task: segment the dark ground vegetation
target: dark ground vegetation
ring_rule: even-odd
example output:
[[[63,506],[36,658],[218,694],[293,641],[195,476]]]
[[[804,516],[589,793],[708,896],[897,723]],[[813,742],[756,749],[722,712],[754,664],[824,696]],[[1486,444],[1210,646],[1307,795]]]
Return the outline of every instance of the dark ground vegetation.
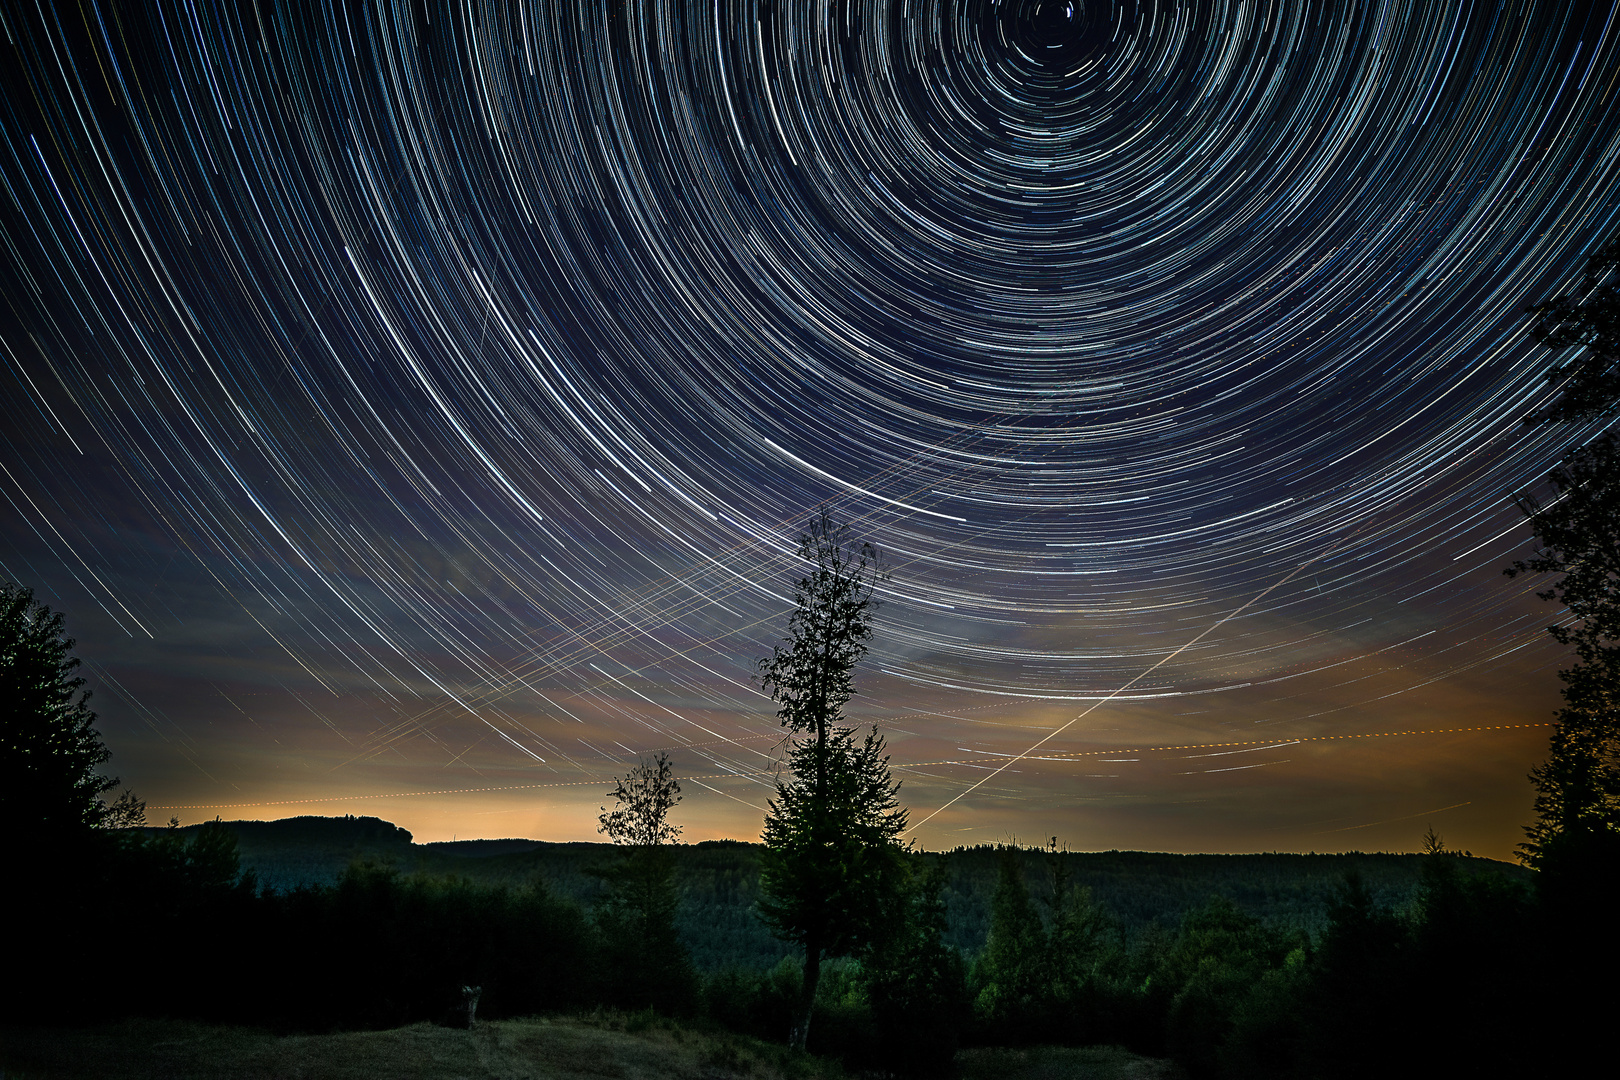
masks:
[[[1531,872],[1446,851],[1437,842],[1429,855],[1197,857],[990,847],[918,856],[905,941],[826,965],[817,991],[808,1049],[854,1069],[941,1075],[959,1048],[1118,1045],[1140,1054],[1174,1059],[1192,1076],[1351,1076],[1400,1060],[1487,1076],[1555,1057],[1562,1001],[1588,992],[1550,982],[1571,936],[1544,923]],[[8,1014],[39,1026],[151,1017],[251,1025],[285,1034],[389,1029],[414,1023],[463,1024],[461,986],[481,985],[480,1022],[637,1006],[626,985],[686,1024],[776,1043],[786,1036],[802,983],[794,956],[725,961],[712,943],[693,990],[672,998],[657,986],[659,964],[640,970],[604,937],[589,890],[604,888],[590,869],[615,856],[611,845],[410,845],[403,832],[374,819],[301,820],[286,827],[335,847],[343,834],[357,853],[366,838],[394,851],[394,865],[362,854],[333,877],[281,889],[266,888],[238,862],[237,831],[263,842],[275,829],[259,822],[94,833],[86,846],[30,871],[30,926],[54,948],[38,967],[8,972]],[[681,924],[748,925],[757,878],[756,845],[672,846],[684,912]]]

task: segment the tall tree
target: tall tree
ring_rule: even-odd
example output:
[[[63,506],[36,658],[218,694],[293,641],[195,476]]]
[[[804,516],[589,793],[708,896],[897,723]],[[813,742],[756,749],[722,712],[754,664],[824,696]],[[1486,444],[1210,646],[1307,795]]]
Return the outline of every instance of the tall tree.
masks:
[[[82,690],[84,679],[73,674],[82,662],[71,654],[75,641],[65,635],[63,615],[35,602],[31,590],[10,583],[0,586],[0,819],[30,823],[32,835],[48,843],[107,824],[124,824],[133,810],[120,810],[112,822],[100,796],[118,785],[118,780],[98,771],[111,756],[95,727],[96,714],[88,707],[89,691]],[[136,800],[127,795],[120,805],[130,807]]]
[[[1553,497],[1544,504],[1527,495],[1519,500],[1536,533],[1537,549],[1532,559],[1516,561],[1505,573],[1562,574],[1540,597],[1563,605],[1566,617],[1548,630],[1561,643],[1574,646],[1577,664],[1563,671],[1565,707],[1559,712],[1547,762],[1532,771],[1537,820],[1526,829],[1528,841],[1520,847],[1526,862],[1544,869],[1553,850],[1572,845],[1588,852],[1574,861],[1591,862],[1590,854],[1602,849],[1608,861],[1620,854],[1620,603],[1620,448],[1612,432],[1572,451],[1548,477]],[[1526,419],[1531,423],[1600,421],[1620,410],[1620,244],[1619,237],[1590,257],[1579,288],[1530,308],[1535,337],[1554,351],[1547,375],[1560,392],[1550,405]]]
[[[898,785],[891,781],[883,741],[874,728],[861,742],[841,721],[843,707],[854,694],[853,668],[865,655],[872,633],[875,585],[883,578],[876,551],[867,543],[851,548],[844,532],[823,513],[811,522],[800,542],[799,555],[811,568],[796,584],[788,637],[760,662],[761,680],[779,706],[777,717],[793,739],[786,758],[792,779],[778,781],[776,798],[769,803],[762,839],[767,849],[761,865],[761,913],[777,935],[804,948],[801,994],[790,1034],[790,1046],[805,1047],[822,961],[827,957],[852,955],[872,944],[903,894],[904,869],[897,840],[908,818],[898,804]]]
[[[980,1018],[1001,1042],[1024,1043],[1049,1019],[1050,959],[1048,934],[1032,901],[1023,875],[1021,851],[1010,846],[1001,852],[998,883],[991,905],[990,925],[984,949],[978,958],[975,974],[979,989],[975,1006]]]
[[[696,977],[688,952],[679,937],[676,921],[678,898],[668,846],[678,840],[682,827],[668,821],[669,813],[680,800],[680,788],[667,754],[660,752],[652,761],[639,763],[625,778],[615,778],[615,810],[601,809],[599,831],[630,851],[621,862],[598,871],[608,884],[608,895],[593,913],[608,956],[607,993],[613,1003],[629,1008],[653,1007],[667,1013],[684,1013],[695,999]]]
[[[1049,850],[1053,893],[1049,901],[1050,925],[1048,936],[1048,970],[1054,1009],[1067,1015],[1070,1028],[1083,1019],[1077,1015],[1087,1000],[1096,996],[1097,968],[1104,955],[1111,924],[1106,912],[1096,903],[1090,887],[1076,887],[1065,853],[1058,853],[1055,842]]]
[[[1532,771],[1537,819],[1527,830],[1528,841],[1520,846],[1528,863],[1537,867],[1562,838],[1581,845],[1620,838],[1620,655],[1620,448],[1612,434],[1574,452],[1548,477],[1555,497],[1544,507],[1524,499],[1524,507],[1536,532],[1538,547],[1533,559],[1516,561],[1505,573],[1555,573],[1563,576],[1538,596],[1563,605],[1567,619],[1547,629],[1560,643],[1573,646],[1579,663],[1559,673],[1566,683],[1548,760]]]
[[[1547,760],[1532,770],[1536,816],[1519,851],[1522,859],[1539,871],[1536,891],[1541,915],[1537,995],[1528,1026],[1576,1033],[1607,1031],[1613,996],[1591,995],[1584,987],[1620,963],[1620,946],[1607,928],[1620,882],[1620,447],[1612,431],[1573,450],[1548,477],[1553,496],[1542,504],[1529,497],[1520,500],[1538,539],[1533,559],[1517,561],[1505,573],[1549,573],[1562,575],[1539,596],[1564,605],[1561,619],[1548,630],[1557,640],[1574,648],[1577,663],[1559,673],[1565,684]],[[1530,424],[1611,422],[1620,411],[1620,240],[1619,236],[1591,257],[1577,289],[1531,308],[1534,334],[1553,351],[1547,375],[1559,392],[1551,404],[1526,419]],[[1577,1037],[1553,1041],[1554,1072],[1560,1052],[1575,1061],[1577,1046],[1593,1040]]]
[[[144,805],[129,793],[109,807],[100,797],[119,783],[100,771],[111,756],[95,726],[97,719],[72,652],[75,642],[65,634],[63,616],[36,602],[30,589],[9,583],[0,586],[0,819],[12,824],[15,839],[8,860],[8,887],[0,890],[0,925],[24,928],[35,948],[7,955],[7,976],[0,988],[0,1007],[7,1015],[48,1016],[57,1008],[95,1008],[92,973],[106,970],[111,924],[128,916],[112,872],[119,850],[138,846],[138,833],[112,835],[107,829],[142,823]],[[33,952],[49,959],[33,963]]]

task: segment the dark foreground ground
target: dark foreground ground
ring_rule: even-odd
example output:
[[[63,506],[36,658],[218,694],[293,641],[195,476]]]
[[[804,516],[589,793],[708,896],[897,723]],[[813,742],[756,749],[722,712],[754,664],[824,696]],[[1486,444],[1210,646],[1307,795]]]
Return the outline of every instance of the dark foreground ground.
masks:
[[[704,1032],[635,1017],[603,1016],[481,1022],[473,1032],[423,1024],[383,1031],[287,1036],[251,1029],[175,1021],[137,1020],[89,1028],[0,1029],[0,1080],[158,1080],[357,1080],[382,1076],[418,1080],[764,1080],[854,1080],[834,1062],[793,1053],[780,1046],[730,1034]],[[1169,1062],[1140,1057],[1115,1048],[988,1049],[962,1051],[956,1060],[960,1080],[1177,1080],[1182,1074]]]

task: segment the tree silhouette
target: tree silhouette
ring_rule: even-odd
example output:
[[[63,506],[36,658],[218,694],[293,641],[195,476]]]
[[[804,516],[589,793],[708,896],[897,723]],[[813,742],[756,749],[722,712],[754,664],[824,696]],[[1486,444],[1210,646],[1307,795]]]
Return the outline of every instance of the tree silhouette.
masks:
[[[683,828],[668,821],[668,814],[681,799],[680,788],[667,753],[659,752],[651,763],[641,762],[623,779],[615,778],[615,789],[608,794],[616,800],[615,810],[609,811],[603,806],[598,829],[616,844],[635,846],[654,846],[676,842]]]
[[[1571,454],[1549,477],[1555,497],[1545,506],[1521,499],[1536,532],[1539,547],[1533,559],[1516,561],[1505,573],[1557,573],[1563,576],[1538,596],[1563,605],[1568,619],[1547,628],[1556,641],[1574,647],[1579,663],[1559,673],[1566,683],[1549,759],[1531,773],[1537,790],[1535,823],[1526,829],[1529,840],[1520,846],[1528,863],[1537,867],[1560,836],[1598,838],[1611,832],[1620,837],[1620,739],[1616,695],[1620,688],[1620,448],[1611,434]]]
[[[761,864],[760,911],[777,936],[804,948],[802,988],[790,1031],[790,1046],[804,1049],[823,958],[852,955],[874,943],[904,892],[904,870],[897,838],[906,825],[881,738],[874,729],[858,744],[853,731],[840,723],[843,707],[854,694],[853,668],[863,657],[872,634],[873,591],[882,574],[872,546],[846,547],[845,533],[824,514],[813,520],[800,542],[799,554],[811,568],[796,584],[788,638],[760,663],[761,680],[779,706],[777,717],[795,739],[787,752],[792,779],[778,782],[776,798],[769,803],[762,839],[767,848]]]
[[[1612,1004],[1579,988],[1595,973],[1610,971],[1620,960],[1620,949],[1607,929],[1620,879],[1620,448],[1612,431],[1572,451],[1548,477],[1554,496],[1543,505],[1528,497],[1519,499],[1539,541],[1533,558],[1516,562],[1504,573],[1553,573],[1563,575],[1538,596],[1564,605],[1563,618],[1548,630],[1560,642],[1574,647],[1578,663],[1559,673],[1565,684],[1547,761],[1532,770],[1536,820],[1527,827],[1519,857],[1540,872],[1537,884],[1544,964],[1536,1003],[1542,1022],[1572,1033],[1604,1031]],[[1531,308],[1537,338],[1556,352],[1548,372],[1560,395],[1528,422],[1593,422],[1620,414],[1620,241],[1619,237],[1590,258],[1579,289]],[[1578,1038],[1559,1041],[1562,1052],[1573,1057]]]
[[[0,813],[19,833],[9,864],[8,888],[0,891],[0,924],[19,929],[34,947],[10,953],[0,1006],[9,1016],[52,1016],[54,1010],[96,1008],[86,972],[107,970],[108,926],[128,917],[129,900],[113,873],[119,852],[140,847],[139,833],[113,834],[107,830],[144,823],[144,805],[128,791],[109,807],[100,797],[119,783],[99,770],[111,756],[95,726],[97,719],[77,671],[81,661],[72,655],[75,642],[65,635],[63,616],[36,602],[30,589],[9,583],[0,586]]]
[[[120,782],[97,771],[111,756],[95,727],[96,715],[88,706],[90,693],[81,689],[85,680],[73,674],[82,661],[71,655],[75,642],[64,634],[64,617],[35,601],[31,590],[10,583],[0,586],[0,815],[11,822],[28,822],[33,839],[51,844],[100,826],[129,824],[140,813],[140,803],[127,792],[111,812],[99,797]]]
[[[1620,446],[1612,432],[1572,451],[1548,477],[1553,497],[1544,504],[1527,495],[1518,500],[1536,533],[1537,549],[1532,559],[1516,561],[1505,573],[1562,574],[1540,597],[1564,605],[1565,619],[1547,629],[1557,641],[1575,648],[1578,664],[1563,671],[1565,707],[1559,711],[1548,760],[1533,770],[1536,821],[1527,828],[1520,856],[1536,868],[1549,869],[1548,857],[1557,849],[1578,847],[1587,853],[1568,862],[1609,861],[1620,855],[1620,648]],[[1578,289],[1529,308],[1534,336],[1555,352],[1547,373],[1560,392],[1550,405],[1526,419],[1531,423],[1595,421],[1620,413],[1620,238],[1616,238],[1590,257]]]
[[[608,959],[607,991],[615,1004],[631,1009],[653,1007],[667,1013],[687,1012],[695,999],[696,977],[688,952],[679,939],[676,922],[678,903],[673,866],[666,847],[677,840],[682,828],[668,821],[668,815],[680,798],[680,788],[667,754],[661,752],[650,762],[641,762],[624,778],[615,778],[615,809],[601,811],[599,831],[630,850],[624,861],[597,871],[608,885],[608,895],[593,913]]]

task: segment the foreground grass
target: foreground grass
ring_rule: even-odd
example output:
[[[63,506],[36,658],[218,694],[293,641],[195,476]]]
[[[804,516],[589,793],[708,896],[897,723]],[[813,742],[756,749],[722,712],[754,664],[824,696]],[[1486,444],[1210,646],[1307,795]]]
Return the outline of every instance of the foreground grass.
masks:
[[[579,1018],[547,1018],[483,1022],[472,1032],[424,1024],[384,1031],[282,1036],[260,1030],[181,1021],[135,1020],[90,1028],[0,1029],[0,1080],[68,1080],[79,1077],[112,1080],[271,1080],[357,1080],[375,1077],[447,1080],[848,1080],[838,1063],[792,1052],[780,1045],[722,1032],[696,1031],[665,1021],[611,1015]],[[1169,1063],[1138,1057],[1114,1048],[993,1048],[962,1051],[957,1058],[960,1080],[1168,1080],[1179,1075]]]
[[[1118,1047],[1040,1047],[1023,1048],[976,1048],[959,1051],[955,1061],[960,1080],[1180,1080],[1185,1074],[1171,1061],[1138,1056]]]
[[[612,1018],[550,1018],[482,1022],[472,1031],[421,1024],[385,1031],[283,1036],[255,1029],[176,1021],[136,1020],[86,1029],[6,1029],[0,1032],[0,1075],[6,1080],[54,1080],[80,1077],[113,1080],[214,1080],[218,1078],[325,1080],[396,1077],[418,1080],[649,1080],[667,1077],[677,1080],[843,1080],[836,1065],[742,1036],[693,1032],[671,1024]]]

